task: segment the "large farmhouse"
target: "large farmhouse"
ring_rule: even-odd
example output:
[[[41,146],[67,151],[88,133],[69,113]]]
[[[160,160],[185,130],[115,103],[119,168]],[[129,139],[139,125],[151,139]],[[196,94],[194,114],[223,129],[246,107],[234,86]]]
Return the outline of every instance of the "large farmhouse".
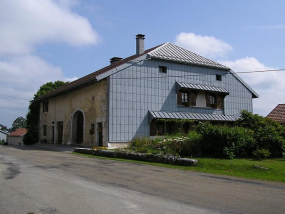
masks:
[[[252,89],[236,74],[229,68],[220,64],[170,43],[165,43],[149,49],[144,50],[144,35],[138,34],[136,38],[136,54],[126,58],[115,57],[111,59],[110,65],[59,88],[37,99],[41,104],[39,128],[39,134],[40,140],[50,143],[71,144],[81,144],[85,145],[119,147],[123,146],[135,137],[163,134],[172,129],[171,123],[154,122],[160,119],[183,119],[226,122],[234,121],[239,117],[242,110],[252,111],[252,99],[258,97],[257,93]]]

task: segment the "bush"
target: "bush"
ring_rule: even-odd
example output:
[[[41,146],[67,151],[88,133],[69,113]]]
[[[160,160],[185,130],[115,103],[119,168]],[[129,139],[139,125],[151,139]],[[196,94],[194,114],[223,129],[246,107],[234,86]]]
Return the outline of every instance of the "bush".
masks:
[[[190,132],[185,136],[179,134],[168,136],[165,138],[147,139],[149,138],[135,138],[130,142],[129,147],[132,150],[143,153],[168,154],[174,155],[191,156],[197,154],[198,148],[197,150],[201,137],[201,135],[194,131]]]
[[[265,159],[269,157],[270,157],[271,154],[270,153],[268,149],[257,149],[257,150],[253,152],[253,155],[258,159]]]
[[[246,156],[250,155],[249,152],[253,150],[255,143],[253,136],[253,131],[240,127],[233,127],[213,125],[207,122],[205,123],[200,122],[196,128],[197,132],[202,136],[200,147],[202,154],[210,156],[219,157],[233,158],[235,156]]]
[[[253,151],[255,151],[258,149],[262,149],[269,150],[269,153],[270,151],[272,157],[282,157],[282,154],[285,150],[285,127],[281,125],[277,122],[272,120],[255,114],[255,115],[246,111],[242,111],[241,116],[239,120],[237,120],[237,125],[242,127],[253,131],[256,144]]]

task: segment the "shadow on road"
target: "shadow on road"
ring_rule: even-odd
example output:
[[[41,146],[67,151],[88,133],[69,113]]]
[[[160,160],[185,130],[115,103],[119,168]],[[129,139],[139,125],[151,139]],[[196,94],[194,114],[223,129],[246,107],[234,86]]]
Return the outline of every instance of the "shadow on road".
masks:
[[[48,151],[65,152],[73,152],[75,147],[79,147],[78,146],[72,145],[52,144],[38,143],[37,144],[29,145],[16,146],[8,145],[2,147],[10,147],[21,150],[43,150]]]

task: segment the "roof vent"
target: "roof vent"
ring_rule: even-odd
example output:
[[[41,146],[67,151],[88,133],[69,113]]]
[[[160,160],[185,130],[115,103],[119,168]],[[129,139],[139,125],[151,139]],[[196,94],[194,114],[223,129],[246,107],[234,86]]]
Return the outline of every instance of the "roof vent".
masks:
[[[123,58],[118,57],[114,57],[110,59],[110,64],[113,64],[123,59]]]
[[[144,53],[144,39],[145,35],[141,34],[137,34],[136,37],[136,55],[140,55]]]

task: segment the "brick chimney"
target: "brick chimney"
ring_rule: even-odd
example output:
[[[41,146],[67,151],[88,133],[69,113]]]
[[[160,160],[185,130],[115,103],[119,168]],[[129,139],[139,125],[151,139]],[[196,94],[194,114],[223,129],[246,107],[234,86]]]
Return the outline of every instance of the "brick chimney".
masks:
[[[113,64],[123,59],[123,58],[118,57],[114,57],[110,59],[110,64]]]
[[[144,39],[145,35],[141,34],[137,34],[136,37],[136,55],[140,55],[144,53]]]

